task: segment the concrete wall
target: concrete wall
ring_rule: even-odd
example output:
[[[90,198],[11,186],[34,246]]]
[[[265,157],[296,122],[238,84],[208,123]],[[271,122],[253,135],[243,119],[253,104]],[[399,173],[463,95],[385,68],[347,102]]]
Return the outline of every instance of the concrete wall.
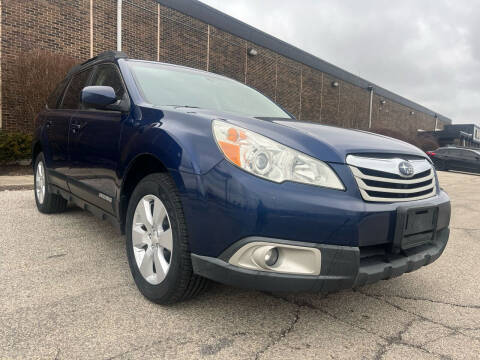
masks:
[[[130,57],[174,63],[210,71],[231,77],[254,87],[273,99],[299,119],[352,128],[368,129],[370,93],[367,89],[357,86],[282,55],[158,3],[154,0],[123,0],[123,49]],[[2,127],[7,130],[32,131],[34,119],[22,119],[16,110],[21,103],[12,86],[11,72],[19,53],[32,49],[40,49],[71,55],[80,61],[105,50],[116,49],[116,0],[39,0],[33,1],[1,0],[1,35]],[[374,94],[372,110],[372,127],[400,130],[414,136],[417,129],[434,130],[436,119],[431,115]],[[247,55],[248,48],[255,48],[259,53],[255,56]],[[333,87],[332,82],[337,82],[339,86]],[[443,122],[437,121],[440,128]]]

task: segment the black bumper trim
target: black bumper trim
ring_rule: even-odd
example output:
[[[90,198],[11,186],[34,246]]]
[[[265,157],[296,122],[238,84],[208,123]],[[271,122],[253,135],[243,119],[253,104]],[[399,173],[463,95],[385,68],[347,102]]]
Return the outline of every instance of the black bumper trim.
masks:
[[[259,271],[241,268],[230,264],[222,258],[207,257],[194,254],[191,255],[193,269],[196,274],[224,284],[238,287],[265,291],[284,292],[331,292],[364,285],[398,276],[404,273],[413,271],[434,261],[442,254],[448,241],[449,229],[445,228],[439,231],[434,242],[405,251],[400,255],[392,255],[387,259],[383,257],[376,257],[360,259],[360,250],[356,247],[350,247],[330,245],[308,244],[309,246],[319,248],[322,254],[322,268],[319,276],[306,275],[285,274],[263,271]],[[274,239],[258,238],[249,238],[248,241],[258,240],[281,243],[288,243],[296,245],[304,244],[298,242]]]
[[[388,259],[368,258],[361,262],[359,272],[355,282],[355,286],[361,286],[373,283],[382,280],[399,276],[405,273],[412,272],[437,260],[443,252],[448,241],[449,233],[449,228],[445,228],[437,232],[436,239],[431,243],[403,251],[404,255],[393,255]]]

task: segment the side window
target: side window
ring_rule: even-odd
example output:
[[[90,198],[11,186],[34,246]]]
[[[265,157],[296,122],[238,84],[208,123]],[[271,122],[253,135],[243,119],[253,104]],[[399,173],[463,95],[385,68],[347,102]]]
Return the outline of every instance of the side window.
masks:
[[[91,73],[91,69],[89,69],[75,75],[74,75],[66,91],[65,95],[63,99],[62,108],[65,109],[80,109],[80,101],[81,91],[87,84],[87,82]]]
[[[125,89],[119,72],[116,67],[112,64],[103,64],[98,66],[92,80],[91,86],[109,86],[113,88],[118,99],[122,99],[125,94]]]
[[[56,109],[58,106],[59,101],[64,90],[66,85],[66,79],[65,79],[59,83],[49,97],[48,96],[47,103],[47,107],[50,109]]]

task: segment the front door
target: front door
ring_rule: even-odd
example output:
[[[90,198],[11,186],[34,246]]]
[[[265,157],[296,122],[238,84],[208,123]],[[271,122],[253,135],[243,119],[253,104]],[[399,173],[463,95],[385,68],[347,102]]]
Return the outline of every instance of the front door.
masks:
[[[71,119],[70,144],[71,167],[69,171],[69,185],[73,194],[94,205],[112,214],[116,214],[115,201],[118,197],[120,183],[116,172],[120,154],[119,147],[123,117],[128,116],[119,111],[101,110],[82,107]],[[110,86],[114,89],[118,99],[120,100],[127,96],[120,74],[115,65],[111,64],[104,64],[96,66],[90,85]]]
[[[89,69],[73,76],[67,84],[68,79],[63,81],[55,90],[48,100],[46,113],[45,126],[48,146],[45,150],[45,155],[49,182],[67,190],[68,190],[67,179],[70,164],[69,147],[70,125],[70,121],[74,113],[78,110],[80,91],[88,81],[91,73]]]
[[[471,172],[480,172],[480,154],[475,152],[471,150],[463,150],[463,155],[464,153],[463,159],[464,171]]]

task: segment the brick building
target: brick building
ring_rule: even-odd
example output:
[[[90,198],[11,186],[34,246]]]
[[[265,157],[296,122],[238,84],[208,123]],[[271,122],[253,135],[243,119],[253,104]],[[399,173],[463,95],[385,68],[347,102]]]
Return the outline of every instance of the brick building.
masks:
[[[346,127],[365,129],[370,127],[398,129],[413,135],[420,129],[427,131],[441,128],[452,121],[445,117],[311,55],[195,0],[34,0],[0,0],[0,67],[1,95],[0,128],[8,130],[32,131],[34,119],[23,119],[16,110],[22,100],[12,85],[12,73],[20,53],[34,49],[39,49],[64,54],[83,60],[103,51],[117,48],[117,24],[120,19],[122,50],[131,57],[179,64],[210,71],[228,76],[251,85],[275,100],[299,119],[316,121]],[[121,17],[118,11],[121,2]]]

